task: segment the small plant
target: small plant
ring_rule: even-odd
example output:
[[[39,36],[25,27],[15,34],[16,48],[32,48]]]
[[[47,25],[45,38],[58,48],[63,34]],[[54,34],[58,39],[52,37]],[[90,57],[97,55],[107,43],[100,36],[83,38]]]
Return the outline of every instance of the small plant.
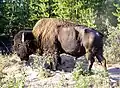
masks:
[[[39,67],[39,72],[38,76],[40,79],[43,78],[47,78],[53,76],[53,75],[50,71],[50,70],[43,69],[42,66],[40,69]]]
[[[79,75],[79,78],[77,78],[75,86],[75,88],[86,88],[90,87],[95,88],[109,88],[110,84],[109,86],[109,78],[107,77],[103,77],[103,75],[101,77],[101,74],[95,74],[93,75],[84,75],[86,76],[82,75]],[[105,73],[101,73],[103,74]],[[73,77],[74,77],[74,76],[73,75]]]
[[[83,65],[85,65],[84,62],[77,62],[75,66],[75,68],[73,72],[74,80],[80,79],[79,78],[80,75],[85,75],[83,76],[88,75],[89,75],[89,71],[88,73],[86,66]]]
[[[92,70],[92,72],[91,73],[84,69],[83,70],[83,65],[84,64],[81,63],[77,64],[77,65],[73,72],[73,79],[76,81],[75,88],[90,88],[88,87],[93,88],[106,88],[104,87],[109,88],[110,84],[109,86],[109,80],[108,73],[103,71]]]
[[[25,79],[23,75],[21,78],[17,78],[14,76],[9,77],[4,79],[4,77],[0,82],[1,86],[0,87],[3,88],[24,88],[24,85]]]
[[[8,73],[10,72],[7,73],[3,71],[5,68],[8,68],[14,64],[18,62],[17,61],[12,59],[14,57],[8,56],[2,56],[1,54],[0,59],[1,59],[0,66],[0,88],[23,88],[24,87],[25,77],[23,73],[23,75],[15,74],[14,72],[12,73],[13,72]],[[16,77],[15,75],[19,75],[21,77]],[[16,57],[15,59],[17,59]]]
[[[24,88],[24,79],[17,79],[16,78],[9,80],[9,82],[7,83],[7,87],[10,88]]]
[[[107,60],[108,63],[112,64],[118,62],[120,62],[120,49],[117,47],[120,47],[120,36],[119,38],[120,34],[119,35],[120,31],[120,27],[113,27],[109,25],[108,30],[108,37],[105,42],[104,49],[104,55]]]
[[[45,78],[53,76],[53,75],[49,69],[45,69],[48,67],[44,65],[46,65],[46,63],[49,67],[50,63],[50,57],[48,56],[37,56],[33,57],[34,62],[33,60],[31,66],[33,70],[38,72],[38,78],[41,78],[39,79],[44,78]]]

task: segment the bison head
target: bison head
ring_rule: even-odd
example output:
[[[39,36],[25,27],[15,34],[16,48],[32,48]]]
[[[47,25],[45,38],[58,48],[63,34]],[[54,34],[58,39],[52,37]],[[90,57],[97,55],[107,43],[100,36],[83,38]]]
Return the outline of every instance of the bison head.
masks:
[[[19,32],[15,35],[14,40],[14,47],[13,45],[14,50],[20,58],[21,60],[25,60],[28,61],[29,59],[29,55],[35,53],[35,52],[37,48],[37,44],[36,43],[38,42],[36,42],[34,37],[32,33],[32,31],[23,30]]]

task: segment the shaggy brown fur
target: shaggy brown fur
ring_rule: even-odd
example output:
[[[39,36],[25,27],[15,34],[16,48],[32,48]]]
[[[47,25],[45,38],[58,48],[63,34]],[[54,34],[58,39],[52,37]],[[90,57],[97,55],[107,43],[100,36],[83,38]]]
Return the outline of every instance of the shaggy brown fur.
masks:
[[[32,32],[34,36],[39,42],[39,46],[40,50],[42,50],[45,54],[46,51],[50,53],[53,53],[55,49],[54,50],[55,46],[54,48],[55,38],[56,40],[55,36],[56,37],[58,33],[57,32],[58,27],[62,25],[70,26],[75,25],[75,24],[69,21],[54,19],[56,18],[44,18],[42,19],[37,22],[33,28]]]
[[[57,53],[61,53],[59,52],[62,51],[60,44],[54,44],[59,42],[56,42],[57,38],[57,33],[58,35],[57,31],[59,26],[63,25],[70,26],[75,25],[75,24],[69,21],[61,20],[53,18],[44,18],[40,20],[35,24],[35,26],[33,28],[32,32],[34,36],[37,40],[39,45],[38,44],[39,48],[39,49],[41,53],[41,55],[44,53],[48,55],[48,54],[52,56],[54,59],[55,57],[54,62],[56,63],[52,63],[54,64],[58,63],[57,62],[56,58],[60,58],[59,55],[55,54]],[[53,69],[57,68],[53,65],[52,69],[53,67]]]
[[[51,18],[46,18],[39,20],[34,27],[32,31],[33,34],[39,43],[39,48],[42,52],[43,53],[50,54],[54,59],[53,68],[54,70],[57,63],[60,58],[59,54],[65,52],[63,53],[67,53],[73,55],[77,57],[79,57],[86,54],[87,51],[88,55],[88,58],[90,61],[89,69],[90,71],[94,62],[94,57],[96,56],[99,62],[104,61],[104,66],[106,69],[106,61],[103,56],[102,54],[103,50],[102,51],[103,46],[102,37],[101,33],[97,32],[98,31],[92,30],[92,29],[82,25],[78,25],[73,23],[69,21],[67,21]]]
[[[44,18],[40,20],[34,25],[36,26],[34,26],[32,31],[34,36],[36,37],[34,38],[38,38],[39,36],[40,35],[44,37],[46,37],[46,32],[48,37],[52,32],[53,35],[53,31],[55,34],[57,27],[58,27],[62,25],[66,26],[70,26],[75,25],[74,23],[70,21],[63,20],[59,19],[61,20],[53,18],[52,18]]]

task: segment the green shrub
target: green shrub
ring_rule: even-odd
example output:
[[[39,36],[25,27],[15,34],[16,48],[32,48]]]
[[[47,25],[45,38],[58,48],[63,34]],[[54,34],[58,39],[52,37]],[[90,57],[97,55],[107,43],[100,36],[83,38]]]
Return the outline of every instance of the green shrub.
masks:
[[[114,27],[112,26],[108,23],[106,24],[107,28],[107,38],[105,43],[104,50],[105,56],[107,60],[109,63],[113,63],[120,62],[120,48],[119,50],[120,44],[120,5],[118,4],[114,4],[114,5],[116,8],[116,12],[113,13],[113,15],[117,17],[118,22],[117,27]]]
[[[118,27],[114,28],[116,27],[109,27],[108,30],[108,38],[106,39],[106,43],[104,47],[104,53],[105,57],[107,60],[107,62],[112,63],[120,62],[120,48],[119,50],[120,44],[120,28]]]
[[[75,84],[75,88],[90,88],[88,87],[93,88],[109,88],[110,84],[109,86],[109,79],[108,75],[105,74],[109,74],[108,73],[101,71],[96,71],[92,73],[94,74],[87,73],[89,72],[83,72],[85,71],[81,69],[83,68],[78,69],[77,67],[77,71],[76,69],[73,73],[73,79],[77,82]]]

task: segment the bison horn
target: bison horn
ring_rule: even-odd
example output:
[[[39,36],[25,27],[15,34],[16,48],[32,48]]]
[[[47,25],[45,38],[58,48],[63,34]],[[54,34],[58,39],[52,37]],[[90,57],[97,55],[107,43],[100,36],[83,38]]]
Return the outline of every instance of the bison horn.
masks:
[[[24,31],[22,34],[22,44],[24,41]]]

